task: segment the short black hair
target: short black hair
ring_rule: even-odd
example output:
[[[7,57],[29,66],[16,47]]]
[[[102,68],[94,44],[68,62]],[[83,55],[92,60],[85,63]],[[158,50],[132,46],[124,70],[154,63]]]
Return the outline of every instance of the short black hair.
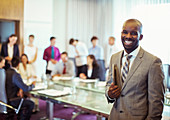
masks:
[[[71,38],[69,42],[70,45],[72,45],[75,40],[72,38]]]
[[[68,56],[68,53],[67,52],[63,52],[60,54],[64,54]]]
[[[98,40],[98,37],[94,36],[91,38],[91,42],[94,40]]]
[[[18,66],[20,62],[20,58],[16,56],[15,55],[12,59],[11,64],[12,62],[12,67],[17,67]]]
[[[34,38],[34,35],[32,33],[30,36],[29,34],[29,39],[30,37]]]
[[[54,39],[56,39],[56,37],[52,36],[51,38],[50,36],[50,41]]]
[[[0,56],[0,61],[1,63],[3,59],[6,59],[4,57]]]

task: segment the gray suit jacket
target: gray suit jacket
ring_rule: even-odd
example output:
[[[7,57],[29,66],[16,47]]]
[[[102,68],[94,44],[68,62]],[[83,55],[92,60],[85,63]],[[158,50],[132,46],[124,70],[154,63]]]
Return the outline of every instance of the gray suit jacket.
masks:
[[[162,69],[162,63],[160,59],[147,52],[141,48],[140,49],[140,50],[134,61],[128,74],[127,77],[126,81],[122,84],[121,76],[120,79],[116,81],[121,90],[121,94],[119,98],[115,100],[110,100],[107,95],[108,90],[111,83],[114,82],[113,77],[113,69],[112,67],[115,63],[118,67],[119,75],[121,72],[121,68],[122,62],[121,64],[122,59],[123,51],[121,51],[113,55],[112,55],[110,63],[109,74],[109,78],[106,85],[106,96],[109,102],[113,103],[114,101],[114,104],[110,113],[110,120],[161,120],[163,108],[164,96],[164,87],[163,83],[164,75]]]

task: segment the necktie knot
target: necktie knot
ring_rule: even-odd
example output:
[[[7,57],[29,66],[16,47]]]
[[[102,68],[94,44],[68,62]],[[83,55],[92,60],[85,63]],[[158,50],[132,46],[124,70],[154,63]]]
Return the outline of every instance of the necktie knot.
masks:
[[[133,55],[128,55],[127,53],[126,58],[128,61],[132,56]]]

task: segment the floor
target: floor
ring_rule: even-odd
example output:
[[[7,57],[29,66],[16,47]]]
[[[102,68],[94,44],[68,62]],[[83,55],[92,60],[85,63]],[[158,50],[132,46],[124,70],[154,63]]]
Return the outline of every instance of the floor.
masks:
[[[67,109],[62,107],[59,105],[55,104],[54,111],[54,117],[61,118],[64,120],[71,120],[72,115],[74,115],[71,113],[76,112],[75,109],[71,108],[67,108]],[[46,114],[46,105],[45,101],[41,100],[39,101],[40,103],[40,107],[39,105],[40,111],[37,113],[32,115],[32,116],[31,120],[40,120],[40,118],[44,117]],[[91,114],[83,114],[85,115],[80,115],[74,120],[97,120],[97,117],[95,115]],[[170,106],[164,106],[163,116],[162,120],[170,120]]]

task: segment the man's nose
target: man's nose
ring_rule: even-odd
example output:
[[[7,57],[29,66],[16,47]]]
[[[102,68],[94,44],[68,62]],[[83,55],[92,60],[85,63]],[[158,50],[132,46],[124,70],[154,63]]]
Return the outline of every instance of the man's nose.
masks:
[[[126,38],[130,38],[131,36],[130,32],[129,31],[126,37]]]

